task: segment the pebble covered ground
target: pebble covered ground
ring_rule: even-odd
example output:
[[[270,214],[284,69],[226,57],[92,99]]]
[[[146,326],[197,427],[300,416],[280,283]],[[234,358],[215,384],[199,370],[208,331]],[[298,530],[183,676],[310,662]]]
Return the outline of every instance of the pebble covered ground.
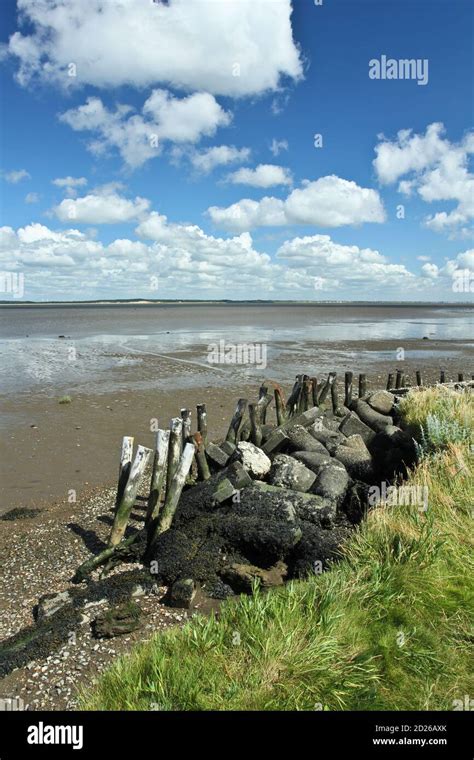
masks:
[[[2,582],[0,586],[0,642],[34,622],[34,608],[41,596],[66,590],[71,586],[70,580],[75,570],[82,562],[101,549],[109,533],[115,489],[97,489],[75,504],[47,509],[30,518],[11,520],[0,520],[0,553],[2,557]],[[128,652],[134,643],[149,640],[154,632],[185,623],[189,613],[184,610],[170,608],[160,603],[167,589],[140,587],[135,599],[144,613],[144,627],[132,633],[108,639],[93,638],[90,622],[108,607],[107,601],[92,601],[83,605],[81,626],[72,631],[67,643],[47,657],[30,662],[23,668],[17,668],[0,681],[0,701],[7,699],[22,709],[37,710],[73,710],[78,708],[78,692],[85,687],[119,655]],[[110,576],[139,568],[139,564],[123,564],[113,570]],[[141,527],[143,518],[142,510],[135,510],[131,527]],[[87,588],[85,582],[78,587]]]

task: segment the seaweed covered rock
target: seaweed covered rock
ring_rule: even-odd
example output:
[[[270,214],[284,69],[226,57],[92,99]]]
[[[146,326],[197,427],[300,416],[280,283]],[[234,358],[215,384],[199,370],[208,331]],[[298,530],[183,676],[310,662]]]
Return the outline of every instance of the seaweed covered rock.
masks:
[[[131,601],[112,607],[96,618],[92,625],[93,634],[97,638],[112,638],[118,635],[122,635],[133,632],[143,626],[143,614],[139,605]]]
[[[371,442],[369,448],[373,456],[374,461],[379,477],[384,478],[392,478],[399,475],[406,477],[409,468],[413,466],[417,460],[417,453],[415,443],[412,437],[406,432],[395,426],[390,425],[385,427],[383,431],[377,434]]]
[[[272,567],[266,570],[253,565],[239,564],[235,563],[224,567],[221,572],[221,577],[236,593],[245,592],[249,593],[252,589],[253,584],[256,580],[262,588],[269,588],[283,585],[288,573],[287,565],[283,562],[279,561]]]
[[[343,542],[349,537],[351,530],[349,524],[343,523],[332,530],[326,530],[314,525],[308,525],[301,539],[288,562],[291,577],[304,578],[312,574],[317,574],[327,569],[330,562],[340,557],[340,548]]]

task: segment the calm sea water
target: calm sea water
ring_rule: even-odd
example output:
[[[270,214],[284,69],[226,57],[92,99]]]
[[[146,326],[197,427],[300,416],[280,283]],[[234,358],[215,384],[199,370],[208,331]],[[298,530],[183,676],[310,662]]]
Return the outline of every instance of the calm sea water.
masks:
[[[77,392],[99,392],[118,388],[149,387],[171,380],[178,385],[219,382],[219,374],[227,377],[261,375],[261,367],[211,367],[207,359],[209,346],[222,340],[227,344],[252,343],[265,346],[267,367],[280,382],[294,374],[295,358],[310,357],[337,369],[339,363],[357,359],[361,361],[389,359],[385,342],[421,340],[426,337],[433,341],[456,341],[465,345],[423,344],[421,351],[412,346],[409,358],[442,356],[474,343],[474,307],[385,306],[254,304],[202,305],[106,306],[0,307],[0,391],[7,395],[25,392],[53,394],[70,388]],[[367,351],[361,351],[361,342],[367,343]]]

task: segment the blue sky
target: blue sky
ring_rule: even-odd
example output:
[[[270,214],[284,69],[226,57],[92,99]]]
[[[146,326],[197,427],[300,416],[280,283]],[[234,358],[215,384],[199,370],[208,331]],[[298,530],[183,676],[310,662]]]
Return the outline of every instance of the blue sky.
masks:
[[[317,300],[470,300],[474,275],[473,218],[472,47],[473,6],[470,0],[325,0],[318,6],[311,0],[173,0],[167,4],[141,0],[2,0],[1,229],[0,243],[1,299],[20,298],[15,278],[22,277],[21,297],[30,300],[78,300],[94,298],[259,298]],[[370,78],[368,62],[384,57],[391,63],[391,79]],[[322,147],[314,147],[314,134],[322,135]]]

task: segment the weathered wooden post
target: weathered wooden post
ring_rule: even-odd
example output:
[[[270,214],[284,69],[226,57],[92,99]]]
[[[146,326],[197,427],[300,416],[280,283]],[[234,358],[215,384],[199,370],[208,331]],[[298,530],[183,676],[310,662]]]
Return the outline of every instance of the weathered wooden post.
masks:
[[[183,420],[179,417],[171,418],[170,429],[167,469],[166,486],[166,490],[165,501],[167,497],[170,485],[178,466],[182,451],[182,436]]]
[[[349,371],[345,373],[345,396],[344,403],[345,407],[349,407],[352,401],[352,392],[353,376],[353,372]]]
[[[260,410],[260,416],[261,424],[265,424],[266,418],[267,409],[272,400],[271,394],[264,393],[266,395],[261,395],[257,403]]]
[[[258,404],[250,403],[248,406],[249,415],[250,419],[251,435],[251,440],[256,446],[260,446],[262,442],[262,431],[261,426],[262,408]]]
[[[312,380],[308,377],[303,381],[302,394],[301,411],[304,412],[308,410],[312,404]]]
[[[226,436],[226,440],[232,443],[237,444],[237,439],[239,430],[242,420],[244,414],[247,406],[247,399],[240,398],[237,403],[235,411],[230,424],[229,429]]]
[[[275,405],[277,421],[278,426],[282,425],[286,419],[285,406],[285,402],[282,390],[280,386],[276,386],[274,390]]]
[[[302,383],[302,375],[297,375],[295,382],[289,397],[287,401],[286,407],[287,417],[291,417],[297,411],[299,399]]]
[[[206,444],[208,431],[207,424],[207,416],[206,403],[196,405],[197,415],[197,425],[198,431],[201,435],[203,440],[204,445]]]
[[[195,449],[194,444],[190,443],[186,443],[177,468],[172,478],[166,495],[165,502],[158,518],[158,524],[154,536],[152,540],[170,528],[180,497],[194,457]]]
[[[156,449],[154,455],[150,491],[148,499],[146,519],[145,523],[148,527],[157,517],[160,509],[160,502],[162,490],[165,479],[167,466],[170,432],[167,430],[158,429],[156,439]]]
[[[330,372],[327,377],[327,379],[319,395],[318,403],[319,403],[320,407],[325,400],[330,390],[335,377],[336,373]]]
[[[124,492],[116,511],[108,545],[110,547],[116,546],[120,542],[124,535],[131,511],[135,503],[140,483],[147,465],[153,453],[151,449],[139,445],[131,468],[127,483],[125,487]]]
[[[417,386],[420,387],[423,385],[422,380],[421,370],[417,370],[416,373],[416,378]]]
[[[200,432],[196,432],[193,437],[196,449],[195,454],[198,472],[198,476],[200,480],[205,480],[210,479],[211,475],[206,455],[204,440]]]
[[[388,374],[386,390],[388,391],[392,389],[393,387],[393,374],[391,373]]]
[[[182,443],[183,449],[185,443],[191,441],[191,410],[183,407],[180,411],[183,423],[182,430]]]
[[[131,436],[124,436],[122,440],[121,456],[120,461],[118,482],[115,506],[116,509],[123,496],[123,493],[129,476],[133,454],[133,450],[134,438]]]
[[[462,373],[458,373],[458,382],[464,382],[464,374]]]
[[[333,415],[334,413],[335,415],[339,407],[338,400],[338,388],[337,373],[334,373],[334,377],[331,386],[331,399]]]
[[[359,398],[363,398],[366,394],[367,388],[367,383],[366,374],[360,372],[359,377]]]
[[[266,424],[266,414],[268,405],[271,401],[271,397],[272,396],[268,397],[268,387],[262,384],[259,389],[259,394],[258,403],[262,408],[261,415],[262,424]]]
[[[398,369],[397,369],[396,374],[396,383],[395,388],[398,389],[402,387],[402,370]]]
[[[312,401],[314,407],[318,406],[318,384],[317,377],[315,376],[311,378],[312,388]]]
[[[446,371],[442,370],[440,372],[440,383],[444,384],[446,381],[445,376],[445,372]]]

